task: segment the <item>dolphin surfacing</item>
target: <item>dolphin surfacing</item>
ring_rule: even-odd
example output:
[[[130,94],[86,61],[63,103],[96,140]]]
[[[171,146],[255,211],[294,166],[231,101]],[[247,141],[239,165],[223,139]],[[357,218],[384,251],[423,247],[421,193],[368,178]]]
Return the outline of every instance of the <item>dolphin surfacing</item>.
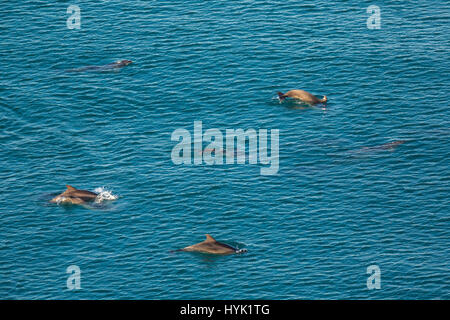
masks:
[[[73,187],[69,185],[66,185],[67,189],[62,193],[50,200],[51,203],[74,204],[83,204],[94,201],[99,194],[85,190],[80,190]]]
[[[325,103],[328,101],[327,96],[324,95],[323,99],[320,99],[308,92],[303,90],[291,90],[285,93],[279,92],[277,93],[279,98],[280,102],[282,102],[287,98],[291,98],[299,100],[308,104],[313,105],[321,103]]]
[[[224,255],[228,254],[241,253],[247,252],[247,249],[238,249],[223,243],[216,241],[213,237],[206,233],[206,240],[202,242],[177,250],[178,251],[199,252],[213,254],[220,254]]]

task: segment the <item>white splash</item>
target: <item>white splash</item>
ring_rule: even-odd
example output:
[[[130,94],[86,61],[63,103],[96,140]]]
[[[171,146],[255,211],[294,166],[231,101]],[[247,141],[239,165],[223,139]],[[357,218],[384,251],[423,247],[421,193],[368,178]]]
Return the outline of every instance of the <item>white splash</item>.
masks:
[[[119,197],[118,196],[113,194],[112,192],[108,190],[103,187],[99,187],[95,189],[94,192],[98,194],[95,200],[95,203],[101,203],[106,200],[110,201],[115,200]]]
[[[56,200],[56,204],[59,205],[62,203],[64,203],[67,199],[66,197],[60,196],[62,197],[58,197]]]

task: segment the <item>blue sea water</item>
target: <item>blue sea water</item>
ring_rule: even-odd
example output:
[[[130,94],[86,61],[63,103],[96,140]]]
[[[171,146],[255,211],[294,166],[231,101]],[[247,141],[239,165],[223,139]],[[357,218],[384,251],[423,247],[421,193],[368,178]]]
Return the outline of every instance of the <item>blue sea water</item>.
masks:
[[[15,1],[2,3],[0,19],[0,299],[450,299],[449,111],[448,98],[450,79],[450,7],[445,1],[218,1]],[[203,129],[279,129],[279,172],[275,175],[260,175],[261,164],[207,165],[175,165],[171,158],[173,130],[184,128],[193,133],[194,121],[202,121]],[[88,191],[103,187],[119,198],[97,207],[50,205],[47,200],[64,190],[66,183]],[[207,232],[222,242],[249,249],[247,254],[220,256],[169,251],[203,241]],[[294,102],[279,104],[275,92],[300,88],[330,99],[326,107],[305,107]],[[69,69],[110,63],[119,59],[131,59],[134,63],[116,72],[64,72]],[[372,264],[381,269],[381,289],[368,291],[366,270]],[[381,8],[381,29],[367,29],[367,6],[374,4]],[[67,6],[78,5],[81,10],[81,29],[67,29]],[[77,265],[81,270],[81,290],[67,290],[68,266]],[[393,150],[366,148],[398,140],[407,141]]]

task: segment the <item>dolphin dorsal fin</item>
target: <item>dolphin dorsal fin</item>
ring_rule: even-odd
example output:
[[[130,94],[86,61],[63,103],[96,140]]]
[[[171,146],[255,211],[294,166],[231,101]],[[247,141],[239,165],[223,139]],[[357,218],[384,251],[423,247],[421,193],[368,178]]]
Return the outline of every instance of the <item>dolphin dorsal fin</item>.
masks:
[[[216,241],[213,237],[208,234],[206,234],[206,238],[205,242],[216,242]]]
[[[69,185],[66,185],[68,191],[74,191],[77,189]]]

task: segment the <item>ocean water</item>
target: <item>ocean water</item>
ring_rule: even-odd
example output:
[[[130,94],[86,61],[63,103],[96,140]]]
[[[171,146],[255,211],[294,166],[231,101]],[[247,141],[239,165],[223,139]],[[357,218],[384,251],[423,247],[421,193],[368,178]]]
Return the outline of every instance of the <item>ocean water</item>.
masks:
[[[0,19],[0,299],[450,299],[449,115],[448,90],[450,83],[450,8],[445,1],[264,1],[19,1],[2,3]],[[261,175],[262,164],[174,165],[170,154],[177,142],[170,140],[175,129],[194,130],[194,121],[202,121],[203,129],[279,129],[279,169],[276,175]],[[65,206],[48,203],[52,196],[64,191],[66,183],[81,189],[103,191],[118,198],[89,206]],[[170,251],[202,241],[207,233],[226,243],[249,249],[247,254],[223,256]],[[292,101],[280,104],[275,92],[301,88],[329,99],[327,106],[308,107]],[[131,59],[135,63],[114,72],[65,72],[69,69],[112,63],[119,59]],[[381,29],[368,29],[366,7],[374,4],[381,8]],[[72,4],[81,8],[81,29],[67,28],[67,7]],[[367,267],[376,264],[381,272],[381,289],[368,290]],[[67,268],[73,264],[81,269],[81,290],[69,290]],[[392,150],[374,147],[398,140],[406,141]]]

